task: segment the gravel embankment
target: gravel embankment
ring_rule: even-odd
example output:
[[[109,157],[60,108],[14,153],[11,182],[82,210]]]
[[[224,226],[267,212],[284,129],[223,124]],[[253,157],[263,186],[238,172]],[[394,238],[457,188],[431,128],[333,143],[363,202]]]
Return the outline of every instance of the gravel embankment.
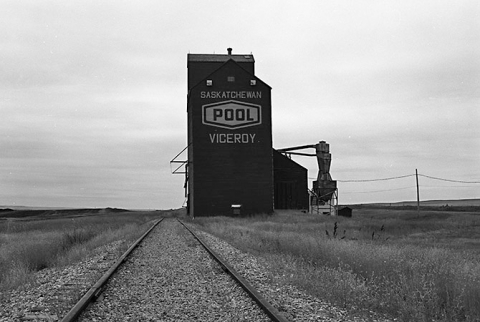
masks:
[[[268,317],[255,304],[248,296],[208,255],[193,238],[176,220],[165,219],[134,253],[112,278],[100,298],[83,313],[78,321],[269,321]]]
[[[280,278],[271,278],[267,272],[268,271],[258,258],[249,254],[245,253],[230,245],[224,241],[203,231],[196,230],[200,238],[219,255],[229,263],[253,285],[265,298],[290,321],[300,322],[307,321],[317,321],[340,322],[346,321],[359,322],[387,322],[394,321],[372,313],[369,317],[352,315],[345,311],[337,307],[331,305],[319,299],[309,295],[295,287],[291,285],[279,284],[274,281]]]
[[[111,267],[118,257],[118,250],[122,242],[120,241],[99,248],[96,255],[79,263],[62,268],[51,268],[42,270],[34,274],[33,282],[25,287],[10,291],[4,292],[0,292],[0,322],[23,321],[59,321],[94,283]]]

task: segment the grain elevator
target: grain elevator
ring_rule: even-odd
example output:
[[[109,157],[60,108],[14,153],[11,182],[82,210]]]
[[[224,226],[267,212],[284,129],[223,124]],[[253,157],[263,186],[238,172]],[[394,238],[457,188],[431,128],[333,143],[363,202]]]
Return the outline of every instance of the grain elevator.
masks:
[[[271,88],[254,75],[254,57],[250,54],[234,55],[229,48],[227,54],[187,54],[188,80],[188,168],[187,173],[188,211],[196,216],[224,215],[232,212],[232,206],[240,213],[271,213],[273,209],[273,165],[272,161]]]
[[[243,215],[262,213],[272,213],[274,208],[308,208],[308,194],[306,169],[272,149],[271,87],[255,75],[255,62],[252,54],[233,54],[229,47],[226,54],[187,54],[188,84],[187,109],[188,126],[187,141],[187,160],[180,164],[185,165],[185,184],[187,212],[192,216]]]

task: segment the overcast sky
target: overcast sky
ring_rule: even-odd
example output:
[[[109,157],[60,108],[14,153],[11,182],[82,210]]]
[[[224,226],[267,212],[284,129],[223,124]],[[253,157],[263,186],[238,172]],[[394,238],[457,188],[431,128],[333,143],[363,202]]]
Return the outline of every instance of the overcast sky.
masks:
[[[274,147],[280,148],[328,141],[332,155],[331,175],[333,179],[346,181],[380,179],[414,174],[416,168],[420,174],[450,180],[480,182],[480,1],[352,1],[143,1],[42,1],[0,0],[0,205],[72,207],[177,208],[184,203],[183,176],[171,174],[169,161],[186,146],[187,53],[226,53],[226,47],[233,47],[233,54],[254,54],[256,75],[272,87],[273,135]],[[400,179],[366,182],[338,182],[340,204],[416,200],[415,176]],[[480,198],[480,184],[444,181],[420,177],[420,199]],[[309,169],[309,177],[317,177],[317,163],[313,158],[297,157],[296,161]]]

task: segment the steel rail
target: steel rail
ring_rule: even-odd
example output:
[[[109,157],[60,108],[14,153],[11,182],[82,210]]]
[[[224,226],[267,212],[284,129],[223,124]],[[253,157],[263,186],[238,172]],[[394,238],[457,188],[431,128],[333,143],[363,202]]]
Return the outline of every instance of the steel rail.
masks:
[[[177,217],[177,219],[193,236],[205,249],[211,256],[215,260],[222,266],[223,270],[230,274],[233,278],[261,308],[273,321],[278,322],[289,322],[286,318],[263,297],[250,283],[208,246],[189,228],[181,221]]]
[[[133,244],[130,247],[114,264],[85,294],[75,305],[60,322],[70,322],[75,321],[92,300],[99,297],[103,287],[109,279],[115,272],[121,264],[126,261],[127,258],[130,254],[149,233],[165,218],[162,218],[157,221]]]

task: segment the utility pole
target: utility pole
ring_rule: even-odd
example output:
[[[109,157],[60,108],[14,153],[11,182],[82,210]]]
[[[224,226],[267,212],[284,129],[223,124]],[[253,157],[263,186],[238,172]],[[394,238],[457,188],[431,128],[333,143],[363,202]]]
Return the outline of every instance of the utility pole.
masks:
[[[417,214],[418,218],[420,214],[420,204],[419,191],[418,176],[418,172],[416,168],[416,181],[417,197]]]

